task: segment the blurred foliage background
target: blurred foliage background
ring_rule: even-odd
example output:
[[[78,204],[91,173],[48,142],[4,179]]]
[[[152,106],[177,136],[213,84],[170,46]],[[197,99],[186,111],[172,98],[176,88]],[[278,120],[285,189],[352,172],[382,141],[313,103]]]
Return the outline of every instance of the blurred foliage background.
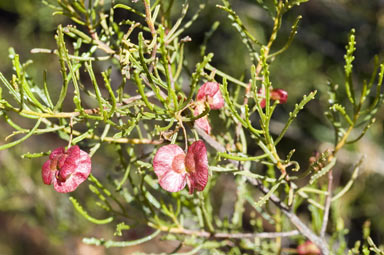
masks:
[[[294,159],[300,162],[304,169],[309,163],[309,158],[316,152],[328,148],[333,139],[333,132],[323,115],[326,108],[327,82],[343,83],[344,50],[350,28],[356,28],[357,46],[355,68],[357,75],[353,78],[361,85],[363,79],[368,79],[373,67],[373,58],[376,53],[383,61],[384,33],[384,0],[361,1],[355,0],[312,0],[287,13],[275,47],[283,45],[288,37],[291,26],[298,15],[303,15],[297,35],[288,51],[277,57],[271,67],[272,82],[276,88],[283,88],[289,92],[288,104],[279,108],[272,126],[272,130],[279,130],[293,104],[310,91],[319,90],[317,100],[310,103],[291,128],[280,146],[287,151],[297,147]],[[111,230],[106,227],[92,226],[76,214],[67,196],[53,192],[51,187],[42,184],[40,170],[45,158],[21,160],[20,156],[38,146],[38,151],[47,151],[64,143],[59,137],[46,135],[31,138],[20,146],[0,153],[0,226],[0,254],[129,254],[129,250],[87,247],[81,243],[82,236],[112,236]],[[363,221],[370,220],[372,224],[372,237],[377,244],[383,244],[384,240],[384,161],[383,134],[384,110],[378,113],[376,123],[364,138],[355,145],[342,150],[334,173],[336,184],[345,184],[351,174],[351,167],[364,154],[367,158],[351,191],[336,204],[349,230],[349,246],[361,238]],[[0,0],[0,69],[9,79],[12,65],[8,59],[8,48],[13,47],[23,60],[32,59],[34,63],[28,70],[37,81],[42,81],[43,69],[48,71],[48,84],[54,86],[60,78],[58,63],[54,55],[29,53],[32,48],[56,48],[54,36],[57,24],[71,24],[64,17],[52,16],[52,11],[39,0]],[[198,21],[185,33],[193,39],[186,49],[188,65],[194,65],[200,54],[200,48],[205,32],[210,30],[214,21],[220,21],[220,25],[208,42],[206,52],[213,52],[215,56],[212,65],[236,77],[247,76],[250,65],[249,57],[239,35],[231,25],[224,12],[214,6],[220,1],[207,1],[207,5]],[[252,0],[234,0],[232,5],[250,31],[261,41],[271,32],[272,24],[267,12]],[[108,157],[108,145],[103,152],[96,154],[92,161],[97,171],[112,170],[113,158]],[[2,142],[11,131],[1,118],[0,123],[0,137]],[[163,251],[160,243],[158,248],[138,247],[140,251]],[[88,191],[84,184],[76,191],[79,197]],[[196,8],[201,1],[191,2],[191,9]],[[134,237],[135,233],[129,232],[124,238]],[[116,15],[124,18],[124,12],[117,11]],[[174,14],[178,15],[178,10],[174,8]]]

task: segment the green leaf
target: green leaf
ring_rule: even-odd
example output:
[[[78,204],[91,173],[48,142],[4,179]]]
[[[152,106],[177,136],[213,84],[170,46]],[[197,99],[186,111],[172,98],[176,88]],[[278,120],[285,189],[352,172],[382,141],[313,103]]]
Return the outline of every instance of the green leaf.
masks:
[[[95,224],[106,224],[112,222],[114,218],[113,217],[109,217],[105,219],[97,219],[90,216],[83,208],[74,197],[69,197],[69,199],[72,203],[76,210],[86,219],[91,222]]]
[[[28,134],[21,138],[13,142],[5,144],[0,146],[0,151],[3,150],[10,148],[21,143],[27,139],[34,134],[37,129],[39,126],[42,120],[42,118],[39,118],[34,127],[32,128]]]
[[[284,127],[280,133],[280,135],[276,138],[275,142],[275,146],[277,145],[284,136],[292,122],[296,118],[298,114],[304,107],[308,102],[314,99],[316,94],[317,94],[317,91],[316,90],[307,95],[304,95],[302,100],[301,100],[299,104],[295,104],[295,109],[291,112],[289,114],[289,118],[286,123]]]
[[[346,47],[347,51],[344,57],[345,59],[345,64],[344,68],[345,72],[345,87],[348,99],[354,105],[355,105],[354,90],[353,91],[352,74],[353,62],[355,58],[354,55],[353,55],[356,49],[355,46],[356,43],[355,38],[355,31],[353,28],[350,33],[349,38],[348,44]]]

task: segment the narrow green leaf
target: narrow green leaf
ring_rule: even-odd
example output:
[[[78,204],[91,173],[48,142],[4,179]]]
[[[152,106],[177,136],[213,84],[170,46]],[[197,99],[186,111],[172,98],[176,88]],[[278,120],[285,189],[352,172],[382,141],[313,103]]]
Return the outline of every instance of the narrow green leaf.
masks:
[[[145,18],[146,17],[144,13],[142,13],[127,5],[123,4],[117,4],[113,6],[114,9],[119,8],[124,9],[136,14],[141,17]]]
[[[248,128],[248,124],[239,114],[235,108],[234,102],[231,99],[228,90],[228,84],[225,77],[224,79],[223,77],[223,86],[219,86],[222,91],[223,97],[225,102],[232,114],[232,117],[241,123],[243,127]]]
[[[269,192],[260,198],[259,201],[255,202],[255,207],[260,207],[264,205],[269,199],[278,188],[281,184],[283,180],[284,179],[280,179],[269,191]]]
[[[349,191],[352,186],[354,182],[357,178],[359,173],[359,170],[362,163],[363,163],[364,157],[362,157],[357,164],[355,164],[352,175],[350,179],[346,185],[335,195],[333,196],[331,201],[333,202],[337,200],[342,197],[345,193]]]
[[[365,135],[368,130],[373,124],[374,122],[375,124],[376,119],[374,118],[372,118],[367,124],[361,132],[361,134],[356,138],[352,140],[347,141],[346,144],[350,144],[354,143],[358,141]]]
[[[348,115],[345,110],[345,107],[339,104],[334,104],[328,108],[332,111],[336,112],[337,111],[343,116],[350,126],[353,126],[354,124]]]
[[[48,90],[47,83],[47,73],[44,69],[43,76],[43,80],[44,94],[48,105],[52,110],[54,107],[54,106],[51,99],[50,94]]]
[[[295,109],[291,112],[289,114],[289,118],[286,123],[280,134],[275,141],[275,145],[277,145],[284,136],[287,131],[289,127],[293,121],[297,116],[297,115],[304,107],[308,102],[314,99],[317,92],[316,90],[307,95],[304,95],[302,101],[301,99],[300,103],[295,105]]]
[[[356,43],[355,38],[355,31],[353,28],[350,33],[349,38],[348,44],[346,47],[347,51],[344,57],[345,59],[345,64],[344,68],[345,72],[345,87],[348,99],[354,105],[355,105],[354,90],[353,91],[352,74],[353,62],[355,58],[353,54],[356,49],[355,46]]]
[[[99,107],[99,111],[101,115],[105,120],[107,117],[107,115],[104,108],[104,100],[102,96],[101,92],[97,83],[96,77],[95,77],[92,66],[92,62],[85,62],[85,66],[88,73],[90,77],[92,83],[94,87],[95,92],[97,101],[98,101]]]
[[[97,219],[92,217],[88,214],[74,197],[69,197],[69,199],[72,203],[75,209],[86,219],[91,222],[95,224],[107,224],[113,221],[113,219],[115,218],[111,217],[104,219]]]
[[[138,86],[138,91],[142,98],[142,99],[149,110],[153,111],[154,109],[154,107],[152,103],[150,103],[144,91],[144,85],[143,85],[139,76],[139,74],[137,70],[134,71],[134,77],[136,82],[137,88]]]
[[[107,117],[108,119],[115,113],[116,105],[116,98],[113,90],[112,89],[109,78],[107,72],[102,72],[102,74],[104,81],[105,86],[107,89],[110,96],[112,102],[111,107],[111,108]]]
[[[33,128],[32,128],[28,134],[18,140],[15,141],[10,143],[5,144],[0,146],[0,151],[3,150],[7,149],[19,144],[27,139],[34,134],[37,129],[39,126],[41,122],[42,118],[39,118],[37,122]]]
[[[272,58],[284,52],[289,48],[297,33],[298,25],[302,17],[303,16],[298,16],[295,21],[291,28],[290,36],[289,36],[287,41],[285,45],[279,50],[269,55],[268,54],[268,58]]]

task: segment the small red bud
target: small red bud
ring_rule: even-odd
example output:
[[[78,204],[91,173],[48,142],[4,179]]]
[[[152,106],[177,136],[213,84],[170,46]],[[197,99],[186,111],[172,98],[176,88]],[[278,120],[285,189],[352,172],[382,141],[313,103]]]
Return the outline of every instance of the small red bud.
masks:
[[[288,92],[282,89],[272,89],[270,92],[270,98],[273,100],[278,100],[280,104],[285,103],[287,102],[288,94]],[[262,99],[260,102],[261,109],[262,107],[263,109],[266,105],[265,95],[265,91],[262,87],[258,92],[258,96],[262,97]]]
[[[321,253],[318,247],[310,241],[306,241],[305,243],[301,244],[297,247],[297,253],[300,255],[320,255]]]
[[[271,92],[271,99],[274,100],[279,100],[280,103],[286,103],[288,96],[288,95],[287,91],[280,89],[273,89]]]

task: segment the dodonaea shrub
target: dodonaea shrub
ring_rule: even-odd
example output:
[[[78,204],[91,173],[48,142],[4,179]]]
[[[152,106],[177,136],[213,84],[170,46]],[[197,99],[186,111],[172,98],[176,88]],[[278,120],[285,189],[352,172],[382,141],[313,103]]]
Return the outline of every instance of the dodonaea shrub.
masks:
[[[60,68],[59,92],[54,96],[55,84],[48,84],[45,73],[43,83],[34,82],[27,68],[30,62],[23,63],[12,48],[9,55],[15,72],[8,78],[1,74],[0,112],[7,124],[16,131],[8,138],[22,134],[20,138],[5,142],[0,147],[1,151],[19,145],[31,136],[51,133],[61,138],[67,147],[52,148],[52,152],[39,153],[39,147],[22,157],[36,158],[49,155],[49,159],[41,159],[43,183],[53,185],[55,190],[61,193],[72,192],[69,198],[77,212],[92,223],[105,224],[116,229],[116,235],[127,229],[149,234],[135,240],[84,238],[85,244],[112,247],[127,247],[150,241],[158,236],[166,240],[177,240],[180,244],[173,253],[185,246],[190,247],[187,254],[339,254],[382,253],[370,237],[368,225],[364,229],[364,242],[357,242],[350,251],[346,245],[347,230],[333,206],[348,192],[357,176],[361,161],[355,164],[349,181],[344,187],[333,181],[333,174],[339,170],[338,153],[345,145],[354,143],[361,139],[375,121],[374,117],[384,99],[381,89],[384,73],[384,65],[377,61],[370,79],[357,84],[353,76],[355,41],[354,29],[350,33],[346,49],[343,86],[329,83],[328,106],[324,113],[334,129],[334,145],[310,158],[309,166],[304,165],[305,159],[293,160],[295,149],[301,144],[292,144],[289,153],[278,146],[300,112],[316,95],[317,91],[308,92],[298,103],[287,102],[288,96],[294,88],[272,83],[271,63],[279,60],[279,55],[288,50],[298,30],[300,16],[291,25],[290,35],[279,50],[276,39],[285,20],[284,15],[305,0],[284,0],[265,3],[258,1],[270,16],[273,26],[265,43],[254,35],[227,0],[216,6],[226,14],[248,51],[249,66],[242,79],[218,69],[213,65],[214,53],[206,53],[206,42],[214,39],[214,31],[220,28],[214,23],[210,31],[201,31],[205,36],[199,59],[191,70],[189,63],[195,59],[184,52],[192,38],[188,33],[207,5],[192,2],[181,4],[177,1],[110,1],[58,0],[47,3],[58,14],[68,16],[73,23],[58,26],[55,36],[57,47],[53,49],[32,49],[33,54],[55,54]],[[113,146],[114,162],[121,171],[112,174],[106,169],[90,175],[92,156],[102,156],[101,149],[107,144]],[[106,216],[105,220],[96,218],[99,212],[89,211],[76,200],[78,186],[86,183],[90,189],[84,197],[100,200],[95,203]],[[283,107],[290,110],[277,134],[271,132],[274,115]],[[22,127],[13,120],[22,118],[35,123],[29,127]],[[230,215],[221,215],[220,202],[231,209]],[[232,202],[224,199],[228,194],[237,197]],[[117,20],[117,10],[127,15]],[[173,9],[177,10],[178,16],[171,15]],[[189,192],[184,189],[187,184]]]

